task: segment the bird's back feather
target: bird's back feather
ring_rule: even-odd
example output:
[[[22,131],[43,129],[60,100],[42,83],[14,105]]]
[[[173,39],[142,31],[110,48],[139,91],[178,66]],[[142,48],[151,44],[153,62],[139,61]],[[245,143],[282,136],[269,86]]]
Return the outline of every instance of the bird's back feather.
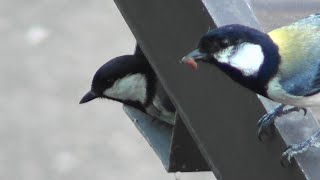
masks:
[[[277,73],[278,78],[274,79],[282,79],[278,82],[288,94],[295,96],[309,96],[314,94],[320,92],[320,19],[320,14],[315,14],[290,25],[271,31],[269,34],[272,39],[279,48],[279,52],[281,57],[281,62],[279,66],[279,73]]]

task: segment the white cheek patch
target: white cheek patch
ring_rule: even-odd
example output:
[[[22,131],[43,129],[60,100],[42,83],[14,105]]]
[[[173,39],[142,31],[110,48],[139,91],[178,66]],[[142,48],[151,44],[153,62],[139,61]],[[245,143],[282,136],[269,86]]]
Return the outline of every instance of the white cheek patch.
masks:
[[[132,74],[124,77],[114,82],[113,86],[107,89],[102,93],[106,96],[107,96],[123,100],[125,100],[140,101],[141,103],[145,103],[146,99],[146,77],[141,74]]]
[[[233,54],[235,50],[234,51],[235,47],[234,46],[230,46],[225,49],[219,52],[214,54],[215,59],[217,59],[220,63],[224,63],[229,64],[229,60],[230,58]]]
[[[243,75],[248,76],[256,75],[260,68],[263,62],[264,58],[264,57],[261,46],[259,45],[248,43],[242,43],[236,50],[234,46],[231,46],[220,52],[216,54],[214,54],[214,57],[221,63],[223,63],[228,64],[237,69],[241,71]]]

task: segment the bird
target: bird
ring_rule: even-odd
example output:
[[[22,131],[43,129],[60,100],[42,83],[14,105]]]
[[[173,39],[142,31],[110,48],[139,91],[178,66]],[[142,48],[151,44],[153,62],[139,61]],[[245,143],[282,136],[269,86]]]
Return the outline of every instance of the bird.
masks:
[[[203,35],[200,40],[196,49],[181,59],[180,62],[187,64],[194,69],[198,68],[197,62],[201,62],[204,64],[216,66],[233,80],[248,89],[267,98],[280,103],[276,108],[262,117],[258,122],[258,137],[273,127],[275,118],[294,111],[304,110],[306,114],[306,107],[320,106],[320,13],[311,15],[286,26],[281,27],[266,33],[250,27],[238,24],[233,24],[227,25],[211,30]],[[303,142],[291,145],[282,153],[282,159],[287,159],[290,163],[292,158],[296,155],[304,152],[311,147],[319,148],[320,146],[316,141],[320,135],[320,128],[313,135]],[[288,109],[283,108],[288,105],[294,106]]]
[[[85,94],[81,99],[80,104],[86,103],[97,98],[104,98],[116,101],[135,108],[149,115],[155,119],[165,122],[166,125],[173,126],[175,123],[175,117],[176,109],[151,66],[139,46],[137,46],[135,53],[132,55],[125,55],[113,58],[100,67],[96,72],[93,78],[90,91]]]

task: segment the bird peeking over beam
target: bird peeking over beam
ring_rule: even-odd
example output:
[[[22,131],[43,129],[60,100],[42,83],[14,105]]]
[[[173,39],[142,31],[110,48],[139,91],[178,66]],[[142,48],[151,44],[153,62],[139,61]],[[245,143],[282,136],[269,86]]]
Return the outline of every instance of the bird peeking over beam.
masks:
[[[320,106],[320,14],[315,14],[292,24],[276,29],[267,34],[252,28],[237,24],[227,25],[210,31],[201,38],[197,48],[180,61],[189,65],[194,69],[198,68],[197,62],[202,62],[206,64],[216,66],[225,73],[232,79],[248,89],[274,101],[282,103],[273,110],[261,118],[258,123],[259,129],[258,134],[259,140],[262,134],[269,132],[273,125],[275,118],[293,111],[298,111],[302,109],[306,112],[305,107]],[[320,147],[316,140],[320,135],[320,129],[315,134],[302,143],[291,145],[282,155],[283,158],[287,158],[289,162],[294,155],[305,152],[310,147]],[[295,107],[287,109],[283,109],[287,105],[291,105]]]
[[[152,68],[138,45],[135,54],[120,56],[110,60],[98,69],[93,78],[90,91],[84,95],[80,102],[80,104],[86,103],[97,98],[104,98],[120,102],[126,105],[128,105],[140,110],[161,121],[165,122],[170,125],[175,125],[175,114],[176,110]]]

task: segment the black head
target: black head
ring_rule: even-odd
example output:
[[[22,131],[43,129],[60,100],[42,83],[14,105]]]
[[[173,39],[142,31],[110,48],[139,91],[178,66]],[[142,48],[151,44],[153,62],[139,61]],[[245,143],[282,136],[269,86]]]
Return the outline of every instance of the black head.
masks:
[[[232,24],[215,29],[211,30],[200,39],[198,47],[200,51],[201,52],[209,54],[213,54],[217,52],[221,51],[231,46],[237,46],[245,42],[255,44],[260,44],[261,40],[261,39],[268,38],[268,37],[269,36],[262,32],[252,28],[245,26],[236,24]]]
[[[122,99],[115,96],[112,97],[105,94],[105,91],[113,86],[115,82],[120,82],[117,80],[120,80],[131,75],[135,75],[139,74],[148,81],[153,78],[154,74],[148,62],[144,56],[136,55],[126,55],[117,57],[109,61],[99,68],[95,74],[93,78],[92,83],[91,90],[81,99],[80,104],[85,103],[94,99],[98,97],[111,99],[123,102],[131,103],[130,99]]]
[[[201,38],[199,42],[198,48],[182,59],[182,62],[189,64],[195,69],[197,66],[196,62],[200,61],[218,66],[223,71],[229,75],[233,79],[248,88],[260,94],[264,95],[266,85],[268,81],[276,72],[278,67],[280,57],[278,52],[278,48],[267,34],[252,28],[245,26],[236,24],[232,24],[211,30],[203,36]]]

